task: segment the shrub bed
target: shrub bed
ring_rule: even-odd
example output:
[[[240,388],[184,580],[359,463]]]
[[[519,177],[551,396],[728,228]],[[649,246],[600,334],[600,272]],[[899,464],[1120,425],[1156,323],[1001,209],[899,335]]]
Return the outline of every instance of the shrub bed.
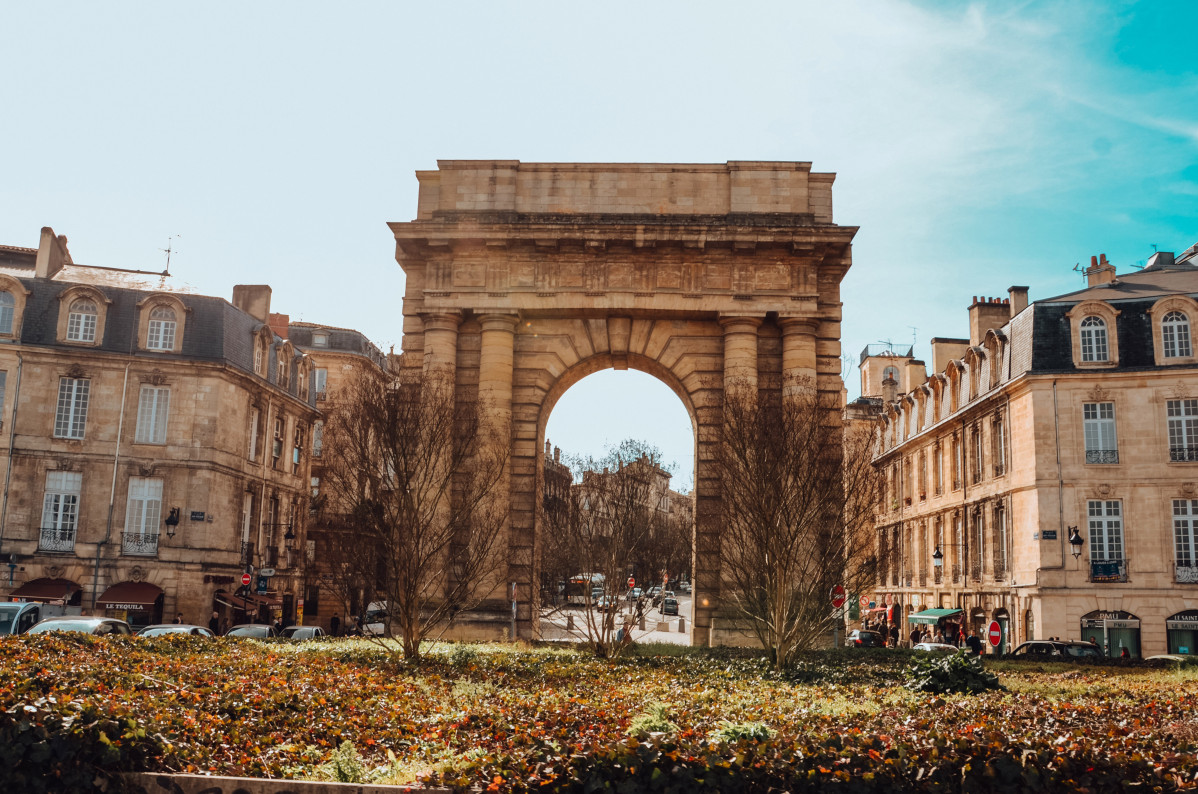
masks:
[[[493,791],[921,791],[1172,790],[1198,787],[1198,670],[997,664],[1004,689],[965,694],[915,692],[903,687],[911,672],[911,653],[831,651],[806,655],[792,670],[776,675],[765,660],[745,652],[701,651],[597,661],[568,648],[446,647],[417,666],[402,664],[360,640],[309,643],[208,641],[180,636],[148,639],[41,635],[0,641],[0,739],[10,754],[0,770],[0,791],[38,791],[25,783],[50,774],[73,784],[40,790],[85,790],[123,769],[400,782],[412,780]]]

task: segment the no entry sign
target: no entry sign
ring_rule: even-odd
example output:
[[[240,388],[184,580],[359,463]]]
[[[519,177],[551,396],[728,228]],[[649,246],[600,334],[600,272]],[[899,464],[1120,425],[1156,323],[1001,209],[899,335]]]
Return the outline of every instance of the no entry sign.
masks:
[[[241,580],[241,584],[244,586],[249,586],[252,580],[251,574],[247,572],[242,574]]]
[[[830,593],[832,605],[836,608],[840,608],[844,605],[846,598],[844,586],[838,584],[832,587]]]
[[[998,647],[1002,641],[1002,630],[1000,625],[997,621],[993,621],[989,624],[987,633],[989,642],[992,647]]]

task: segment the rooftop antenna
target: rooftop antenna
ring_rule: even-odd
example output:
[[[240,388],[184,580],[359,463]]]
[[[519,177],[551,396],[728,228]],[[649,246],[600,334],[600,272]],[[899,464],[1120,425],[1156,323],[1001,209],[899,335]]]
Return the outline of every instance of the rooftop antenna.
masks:
[[[911,354],[914,355],[914,348],[917,342],[917,334],[918,328],[914,326],[908,326],[912,331],[912,337]]]
[[[888,340],[878,340],[877,344],[884,345],[886,349],[885,355],[894,356],[893,349],[893,344],[891,340],[887,339]]]
[[[170,259],[172,251],[172,240],[181,236],[179,235],[173,235],[168,238],[168,245],[166,249],[158,249],[166,254],[166,267],[162,274],[165,276],[170,276]]]

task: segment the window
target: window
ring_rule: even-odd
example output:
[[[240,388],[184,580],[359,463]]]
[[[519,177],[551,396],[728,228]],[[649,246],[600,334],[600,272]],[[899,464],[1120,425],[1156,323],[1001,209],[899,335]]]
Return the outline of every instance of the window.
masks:
[[[1000,476],[1004,474],[1006,466],[1005,451],[1005,425],[1002,414],[998,413],[994,417],[992,429],[992,456],[995,476]]]
[[[1194,568],[1198,562],[1198,500],[1176,499],[1172,501],[1173,507],[1173,521],[1175,545],[1175,562],[1177,567]]]
[[[1109,360],[1106,323],[1102,318],[1092,315],[1084,318],[1080,324],[1082,362],[1104,362]]]
[[[1168,434],[1171,461],[1198,461],[1198,399],[1167,400],[1167,412]]]
[[[249,436],[249,447],[248,456],[251,461],[256,460],[258,452],[258,443],[260,416],[260,410],[255,407],[251,409]]]
[[[922,449],[919,455],[918,474],[918,486],[919,496],[921,500],[926,499],[927,493],[927,451]]]
[[[313,457],[320,457],[322,452],[323,440],[323,421],[318,420],[313,424],[312,443],[312,453]]]
[[[1000,501],[994,508],[995,558],[994,564],[996,577],[1004,576],[1008,569],[1008,557],[1009,553],[1007,529],[1005,517],[1005,505]]]
[[[320,478],[316,476],[312,476],[310,479],[310,485],[311,495],[314,499],[320,495]],[[313,508],[313,512],[315,512],[315,508]]]
[[[135,439],[137,443],[164,444],[166,440],[170,393],[170,388],[142,385],[140,393],[137,424]]]
[[[153,350],[173,350],[175,346],[175,340],[177,323],[175,310],[168,306],[161,305],[151,309],[146,348]]]
[[[61,377],[59,389],[55,422],[54,435],[59,438],[82,439],[84,436],[88,407],[90,379]]]
[[[328,370],[324,368],[318,368],[314,370],[315,374],[315,381],[314,385],[316,394],[316,400],[321,401],[326,399],[327,381]]]
[[[301,423],[297,422],[294,427],[292,460],[293,466],[293,471],[298,471],[301,459],[302,449],[304,441],[304,429]]]
[[[7,371],[0,371],[0,427],[3,427],[3,410],[5,401],[6,385],[6,381]]]
[[[1121,502],[1117,500],[1089,500],[1087,504],[1088,510],[1091,563],[1123,561],[1123,531],[1121,515]]]
[[[262,375],[264,374],[264,367],[265,351],[263,346],[260,342],[255,342],[254,351],[254,357],[253,366],[255,374]]]
[[[78,517],[79,498],[81,490],[81,473],[51,471],[47,472],[39,541],[39,550],[50,551],[72,551],[74,547]]]
[[[326,333],[314,333],[312,339],[312,343],[314,347],[328,347],[329,341],[329,335]]]
[[[933,485],[934,493],[938,495],[942,493],[943,489],[942,447],[938,441],[933,448],[932,460],[933,478]]]
[[[15,306],[16,302],[12,293],[8,291],[2,291],[0,294],[0,334],[13,334]]]
[[[277,384],[279,388],[286,389],[288,386],[288,372],[286,362],[280,359],[277,366]]]
[[[1086,464],[1098,464],[1119,463],[1114,410],[1114,403],[1110,402],[1083,404],[1083,417]]]
[[[982,433],[980,425],[975,425],[972,430],[971,441],[972,439],[972,454],[973,460],[972,483],[978,483],[982,480],[984,465]]]
[[[94,342],[96,338],[96,333],[98,312],[96,304],[92,301],[87,299],[80,299],[75,301],[70,305],[66,337],[68,341],[89,342]]]
[[[157,550],[161,511],[163,480],[155,478],[134,477],[130,479],[127,511],[122,549],[125,554],[156,554]]]
[[[282,418],[276,418],[274,425],[274,431],[272,445],[272,452],[273,466],[277,467],[281,455],[283,440],[284,423]]]
[[[246,492],[243,502],[242,531],[242,540],[243,544],[249,542],[251,535],[253,507],[254,497],[252,493]]]
[[[954,433],[952,440],[951,446],[952,462],[952,489],[957,490],[961,488],[962,482],[962,474],[961,469],[962,465],[961,444],[960,437]]]
[[[1177,311],[1171,311],[1163,317],[1161,324],[1163,351],[1164,358],[1192,357],[1192,350],[1188,318],[1184,313]]]

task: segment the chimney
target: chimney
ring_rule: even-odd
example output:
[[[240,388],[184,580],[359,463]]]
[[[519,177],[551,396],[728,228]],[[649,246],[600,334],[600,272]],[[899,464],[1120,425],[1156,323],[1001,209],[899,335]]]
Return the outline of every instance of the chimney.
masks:
[[[561,450],[556,446],[553,451],[553,459],[555,463],[560,463]]]
[[[551,442],[548,440],[546,440],[545,445],[545,457],[548,458],[551,456]]]
[[[73,264],[67,245],[67,238],[64,234],[56,237],[51,227],[42,227],[38,250],[35,262],[35,278],[51,278],[61,270],[64,265]]]
[[[267,323],[270,315],[270,305],[272,291],[270,285],[234,285],[232,303],[238,309],[263,323]]]
[[[913,390],[925,383],[927,379],[925,364],[922,360],[911,359],[906,362],[906,382],[909,389]]]
[[[897,401],[898,397],[898,383],[893,376],[888,375],[882,382],[883,399],[885,403],[893,403]]]
[[[1158,251],[1149,258],[1147,265],[1145,269],[1160,268],[1165,268],[1174,265],[1174,252],[1168,252]]]
[[[1098,257],[1091,256],[1091,266],[1085,272],[1088,282],[1088,287],[1095,287],[1115,281],[1116,275],[1116,269],[1107,259],[1105,254],[1102,254]]]
[[[268,317],[268,323],[274,333],[283,339],[287,339],[289,327],[289,315],[285,314],[270,313]]]
[[[969,345],[969,340],[950,338],[932,338],[930,342],[933,353],[933,373],[943,373],[950,361],[962,358]]]
[[[970,336],[969,341],[970,347],[979,345],[989,330],[1001,328],[1010,318],[1010,309],[1007,303],[996,298],[975,297],[973,304],[969,308]]]
[[[1012,318],[1024,310],[1028,305],[1028,294],[1029,288],[1025,286],[1012,286],[1008,289],[1010,309],[1010,316]]]

